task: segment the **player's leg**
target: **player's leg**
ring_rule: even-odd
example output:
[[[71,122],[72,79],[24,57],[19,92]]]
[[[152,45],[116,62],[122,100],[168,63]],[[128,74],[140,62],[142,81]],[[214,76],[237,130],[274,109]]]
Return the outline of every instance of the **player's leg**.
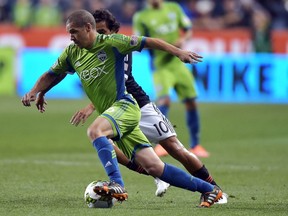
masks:
[[[189,190],[194,192],[197,191],[203,194],[203,200],[200,204],[201,207],[209,207],[212,205],[222,197],[222,192],[220,188],[191,175],[185,172],[181,169],[174,166],[170,164],[163,163],[160,159],[152,149],[148,147],[146,148],[141,148],[135,155],[135,159],[151,176],[157,177],[166,182],[176,187]],[[177,176],[177,178],[174,177]]]
[[[131,159],[135,146],[143,143],[149,146],[147,138],[143,134],[143,140],[133,140],[132,144],[123,142],[122,141],[125,137],[129,137],[129,133],[135,129],[133,128],[138,128],[140,132],[139,123],[141,114],[140,109],[137,103],[133,99],[129,100],[123,99],[114,103],[112,108],[110,108],[104,112],[101,116],[107,120],[111,124],[113,133],[112,133],[111,137],[117,144],[120,149],[125,155],[127,158]],[[116,186],[112,181],[108,185],[98,186],[94,188],[95,193],[102,195],[111,196],[121,201],[125,200],[129,197],[125,189],[120,187],[116,183]],[[126,135],[122,138],[123,134]]]
[[[167,68],[168,69],[164,68],[159,70],[154,71],[153,76],[154,83],[157,97],[157,105],[162,114],[168,117],[169,110],[171,101],[170,100],[170,91],[173,87],[175,82],[175,79],[173,73]],[[157,155],[160,156],[164,156],[168,155],[167,151],[160,145],[156,145],[154,149]]]
[[[88,136],[97,152],[100,160],[110,180],[110,181],[114,181],[124,187],[124,183],[119,169],[118,163],[115,152],[113,146],[109,141],[108,138],[114,136],[113,128],[108,120],[100,116],[101,117],[97,117],[95,121],[89,126],[87,132]]]
[[[151,143],[160,143],[171,156],[177,160],[182,163],[189,173],[210,183],[216,185],[215,181],[201,161],[192,153],[187,150],[178,139],[174,130],[173,126],[170,122],[159,110],[154,103],[150,103],[141,108],[141,113],[140,128],[141,130]],[[159,186],[164,185],[160,183]]]
[[[180,70],[177,74],[177,79],[175,87],[175,89],[180,100],[184,102],[185,103],[186,113],[186,121],[188,128],[188,129],[190,136],[190,149],[193,153],[199,157],[209,157],[209,153],[200,145],[199,137],[200,131],[200,124],[199,115],[195,98],[197,97],[196,86],[192,73],[188,70],[186,66],[182,64],[182,65],[177,66],[177,70]]]
[[[116,153],[117,159],[120,164],[127,167],[127,168],[140,174],[148,175],[148,174],[143,168],[126,157],[123,152],[119,149],[117,145],[113,145],[114,149]]]

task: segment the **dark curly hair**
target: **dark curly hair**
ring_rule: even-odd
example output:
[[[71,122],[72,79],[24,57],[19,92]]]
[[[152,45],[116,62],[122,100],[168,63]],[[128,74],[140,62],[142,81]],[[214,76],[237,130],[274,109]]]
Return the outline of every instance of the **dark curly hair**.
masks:
[[[116,33],[118,32],[120,28],[120,24],[112,14],[109,10],[105,9],[98,9],[100,10],[95,10],[92,14],[96,22],[96,25],[99,22],[105,21],[109,30],[114,32]]]

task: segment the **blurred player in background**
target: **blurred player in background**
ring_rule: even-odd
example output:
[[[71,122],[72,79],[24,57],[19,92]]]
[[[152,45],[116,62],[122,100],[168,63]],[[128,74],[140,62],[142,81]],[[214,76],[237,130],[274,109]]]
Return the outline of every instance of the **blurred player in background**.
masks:
[[[200,145],[199,136],[200,125],[196,102],[197,93],[193,76],[186,66],[176,57],[168,53],[158,50],[152,50],[150,53],[153,60],[153,75],[157,97],[157,104],[162,113],[167,117],[171,101],[169,95],[171,89],[175,89],[179,99],[185,103],[186,111],[186,121],[188,126],[190,137],[190,151],[199,157],[209,157],[209,153]],[[185,41],[191,38],[192,33],[191,28],[191,22],[177,3],[164,3],[163,0],[147,0],[148,7],[136,13],[133,18],[133,23],[134,33],[137,35],[159,38],[178,47],[181,47]],[[164,156],[168,154],[160,145],[156,145],[155,150],[158,156]]]
[[[121,201],[126,200],[128,197],[118,165],[115,152],[108,138],[114,139],[119,147],[127,157],[135,161],[145,169],[147,173],[164,181],[174,186],[193,191],[197,191],[202,194],[202,198],[199,207],[209,207],[222,197],[222,191],[218,187],[193,176],[174,166],[163,162],[158,158],[149,142],[139,128],[139,123],[141,115],[139,107],[134,98],[126,92],[124,82],[124,57],[129,53],[133,51],[140,51],[144,47],[152,49],[160,49],[179,57],[183,62],[192,63],[199,62],[201,57],[192,52],[181,50],[161,40],[154,38],[119,35],[115,34],[109,36],[96,33],[96,24],[93,16],[87,11],[83,10],[79,10],[72,13],[68,18],[66,25],[66,29],[69,33],[72,41],[74,42],[65,49],[50,70],[42,75],[37,81],[32,90],[23,96],[22,100],[23,106],[31,106],[31,101],[35,100],[38,93],[48,88],[52,85],[58,75],[70,71],[76,72],[80,79],[87,95],[100,115],[94,121],[88,128],[87,134],[96,150],[110,181],[109,186],[95,187],[94,191],[100,195],[110,196]]]

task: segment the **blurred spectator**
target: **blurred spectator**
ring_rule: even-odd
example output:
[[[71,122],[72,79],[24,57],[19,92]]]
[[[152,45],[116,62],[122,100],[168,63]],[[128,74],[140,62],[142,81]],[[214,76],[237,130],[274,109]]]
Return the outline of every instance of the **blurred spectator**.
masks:
[[[105,8],[109,5],[106,5],[104,0],[90,0],[89,3],[89,10],[87,11],[94,12],[96,10]]]
[[[85,9],[92,12],[96,9],[102,8],[106,8],[110,10],[123,25],[130,25],[132,21],[132,15],[144,6],[145,0],[25,0],[0,0],[0,22],[4,22],[8,23],[12,21],[18,26],[23,27],[29,26],[29,15],[31,16],[33,10],[35,15],[32,19],[32,25],[51,26],[60,25],[65,23],[68,14],[77,9]],[[184,11],[192,21],[194,29],[208,29],[208,30],[239,27],[251,28],[254,14],[256,8],[260,7],[264,8],[263,11],[267,10],[271,20],[271,29],[288,29],[288,0],[178,0]],[[169,2],[174,0],[165,0]],[[30,2],[30,10],[28,7]]]
[[[192,21],[193,29],[204,29],[209,30],[218,29],[222,28],[221,23],[216,19],[214,14],[215,2],[212,0],[188,0],[182,3],[182,7],[184,8],[184,12],[189,16]]]
[[[59,11],[55,0],[40,0],[36,6],[34,15],[33,20],[33,25],[39,26],[46,27],[58,26],[62,24],[62,15],[60,11]]]
[[[253,23],[252,30],[252,35],[254,52],[258,52],[268,53],[272,52],[271,35],[271,25],[270,18],[269,14],[265,11],[260,9],[256,9],[253,14],[252,19],[252,25]]]
[[[126,25],[130,25],[132,24],[132,20],[133,16],[138,9],[138,5],[136,0],[124,0],[122,4],[122,6],[120,10],[120,14],[118,14],[118,16],[117,20],[122,24]]]
[[[132,18],[135,13],[142,7],[142,1],[132,0],[118,0],[116,4],[116,2],[114,3],[108,8],[111,12],[121,24],[126,25],[131,25],[132,23]]]
[[[13,0],[0,0],[0,23],[3,22],[1,23],[6,23],[11,22],[12,15],[11,13],[14,2]]]
[[[283,29],[288,28],[288,13],[286,8],[285,7],[285,1],[283,0],[259,0],[259,4],[263,5],[269,12],[271,16],[272,23],[271,24],[271,28],[274,29]]]
[[[22,29],[27,28],[31,23],[33,11],[32,4],[31,6],[30,0],[17,0],[13,7],[13,21],[16,26]]]
[[[62,4],[62,21],[65,25],[65,23],[68,17],[73,11],[81,9],[85,9],[89,10],[88,7],[88,1],[82,0],[60,0],[62,1],[61,6]]]

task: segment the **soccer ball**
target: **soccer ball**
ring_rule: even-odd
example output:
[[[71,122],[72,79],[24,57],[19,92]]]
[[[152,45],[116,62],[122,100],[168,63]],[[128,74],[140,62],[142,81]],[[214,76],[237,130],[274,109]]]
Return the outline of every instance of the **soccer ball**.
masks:
[[[116,201],[117,200],[113,198],[108,196],[102,196],[95,193],[93,189],[95,186],[99,186],[104,184],[108,184],[107,182],[103,181],[93,181],[86,187],[84,195],[84,199],[86,203],[89,208],[111,208],[114,204]]]

